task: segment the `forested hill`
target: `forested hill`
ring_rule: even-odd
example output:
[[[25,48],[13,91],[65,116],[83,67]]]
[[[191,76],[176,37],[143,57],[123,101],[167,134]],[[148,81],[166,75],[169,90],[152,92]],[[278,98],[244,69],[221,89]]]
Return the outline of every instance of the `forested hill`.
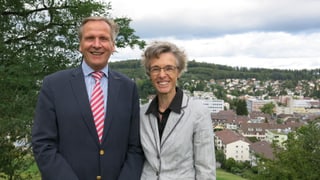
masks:
[[[233,67],[229,66],[210,63],[197,62],[193,60],[188,62],[188,66],[187,71],[181,78],[187,80],[187,79],[200,80],[205,80],[216,79],[214,80],[233,78],[242,79],[255,78],[258,80],[294,80],[292,81],[301,80],[314,80],[320,78],[320,69],[306,70],[290,70],[258,68]],[[112,69],[119,71],[125,74],[134,79],[146,78],[144,70],[139,60],[127,60],[123,61],[111,62],[109,64]]]

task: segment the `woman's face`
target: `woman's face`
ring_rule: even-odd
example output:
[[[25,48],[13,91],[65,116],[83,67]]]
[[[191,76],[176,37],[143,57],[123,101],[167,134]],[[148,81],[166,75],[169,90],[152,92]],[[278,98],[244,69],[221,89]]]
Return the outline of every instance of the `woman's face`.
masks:
[[[179,71],[177,65],[177,61],[175,57],[172,53],[168,52],[169,53],[164,53],[160,54],[159,58],[155,58],[150,61],[150,68],[149,66],[150,78],[152,83],[156,90],[158,95],[159,94],[174,95],[176,91],[175,89],[177,84],[177,82],[179,75]]]

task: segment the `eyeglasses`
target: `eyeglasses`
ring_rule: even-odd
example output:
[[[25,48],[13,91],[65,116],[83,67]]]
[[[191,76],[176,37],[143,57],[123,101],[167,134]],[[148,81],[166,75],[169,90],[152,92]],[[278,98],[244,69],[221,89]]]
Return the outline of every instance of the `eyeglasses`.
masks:
[[[179,68],[176,66],[168,65],[166,66],[165,66],[161,68],[162,67],[156,66],[150,67],[149,70],[150,74],[154,75],[158,75],[161,71],[161,69],[163,69],[166,74],[171,74],[177,69]]]

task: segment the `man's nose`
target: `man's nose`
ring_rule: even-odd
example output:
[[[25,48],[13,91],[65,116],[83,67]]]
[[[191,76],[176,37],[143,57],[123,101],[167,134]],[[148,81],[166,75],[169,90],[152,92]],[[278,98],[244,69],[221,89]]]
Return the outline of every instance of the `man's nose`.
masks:
[[[101,47],[101,41],[97,38],[96,38],[93,43],[93,46],[96,47]]]

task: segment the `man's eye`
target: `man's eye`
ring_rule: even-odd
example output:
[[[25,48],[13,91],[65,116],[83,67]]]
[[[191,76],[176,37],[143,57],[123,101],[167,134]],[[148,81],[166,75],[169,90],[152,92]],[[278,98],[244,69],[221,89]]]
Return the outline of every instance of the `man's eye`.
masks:
[[[102,41],[109,41],[109,38],[103,37],[99,39]]]
[[[86,37],[85,39],[89,41],[95,40],[94,39],[94,37]]]

